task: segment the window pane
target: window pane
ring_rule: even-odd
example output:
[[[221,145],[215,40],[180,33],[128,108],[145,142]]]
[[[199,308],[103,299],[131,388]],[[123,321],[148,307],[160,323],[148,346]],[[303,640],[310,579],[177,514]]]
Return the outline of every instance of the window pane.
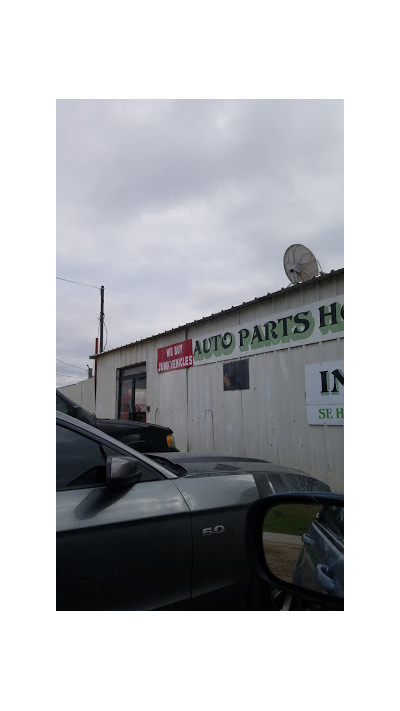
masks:
[[[146,420],[147,398],[146,379],[147,378],[142,376],[135,378],[135,411],[134,418],[136,421],[140,421],[145,422]]]
[[[67,405],[66,404],[61,398],[56,395],[56,410],[57,410],[65,414],[69,414]]]
[[[103,447],[91,439],[57,424],[57,452],[56,456],[57,474],[57,489],[72,488],[84,486],[90,487],[105,483],[106,477],[106,460],[108,456],[127,456],[107,445]],[[164,478],[161,474],[144,463],[140,463],[139,468],[141,475],[140,482],[156,481]]]
[[[236,390],[249,389],[249,360],[241,360],[239,361],[235,361],[228,363],[224,363],[223,370],[224,390]]]
[[[118,415],[120,419],[124,419],[132,421],[137,421],[146,422],[147,400],[146,374],[143,370],[143,365],[138,372],[128,375],[126,373],[137,369],[131,368],[121,371],[119,396]]]
[[[337,537],[342,538],[344,537],[344,508],[336,506],[332,506],[328,507],[322,507],[319,517],[319,522],[336,535]]]
[[[131,379],[127,379],[122,381],[121,385],[120,402],[120,410],[119,415],[120,419],[124,419],[129,420],[132,407],[132,383]]]
[[[84,485],[91,486],[105,482],[106,471],[105,466],[106,462],[100,446],[98,443],[90,439],[64,427],[57,425],[57,447],[56,451],[57,479],[57,489],[64,488],[68,486],[80,486]]]

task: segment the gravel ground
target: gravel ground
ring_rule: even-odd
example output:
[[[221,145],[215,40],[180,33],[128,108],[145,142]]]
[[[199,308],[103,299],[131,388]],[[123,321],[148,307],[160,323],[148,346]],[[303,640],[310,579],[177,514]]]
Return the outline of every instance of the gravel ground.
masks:
[[[300,537],[294,536],[286,536],[279,534],[264,534],[264,538],[263,542],[267,563],[272,573],[277,577],[287,582],[292,582],[293,571],[303,545]]]

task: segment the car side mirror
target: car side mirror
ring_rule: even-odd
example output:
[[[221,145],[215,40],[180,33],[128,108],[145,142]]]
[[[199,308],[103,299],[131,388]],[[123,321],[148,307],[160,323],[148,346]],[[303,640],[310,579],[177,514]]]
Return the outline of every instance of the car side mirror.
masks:
[[[247,518],[246,537],[248,554],[254,571],[273,587],[323,605],[332,609],[343,609],[344,601],[344,499],[343,495],[327,494],[293,494],[269,496],[256,502],[250,507]]]
[[[130,486],[138,482],[141,477],[141,472],[139,469],[139,462],[130,457],[118,456],[108,456],[106,463],[106,485],[113,489]]]

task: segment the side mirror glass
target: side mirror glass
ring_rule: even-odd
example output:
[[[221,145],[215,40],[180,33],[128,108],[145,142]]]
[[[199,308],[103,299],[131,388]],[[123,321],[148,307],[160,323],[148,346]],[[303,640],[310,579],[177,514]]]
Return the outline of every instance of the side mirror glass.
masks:
[[[262,517],[262,548],[267,569],[274,582],[284,583],[286,587],[294,585],[308,591],[337,598],[344,598],[344,502],[339,499],[332,501],[317,496],[299,501],[291,502],[289,498],[266,507]]]
[[[133,485],[139,481],[141,477],[141,474],[138,461],[130,457],[116,456],[108,456],[106,464],[106,483],[109,487],[114,489]]]

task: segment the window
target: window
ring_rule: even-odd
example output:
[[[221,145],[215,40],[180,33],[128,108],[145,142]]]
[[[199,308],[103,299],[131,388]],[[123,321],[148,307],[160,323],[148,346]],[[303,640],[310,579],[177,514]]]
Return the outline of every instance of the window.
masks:
[[[56,457],[57,475],[57,489],[62,489],[67,487],[92,486],[105,483],[106,473],[106,454],[99,443],[72,430],[57,425]]]
[[[57,425],[56,459],[57,477],[57,489],[88,487],[105,485],[106,479],[106,461],[108,456],[130,456],[122,451],[101,443],[73,430]],[[155,481],[164,478],[161,474],[146,464],[140,462],[141,477],[139,481],[144,482]]]
[[[239,360],[223,364],[223,371],[224,391],[231,390],[238,390],[249,389],[249,362],[247,358],[246,360]]]
[[[320,512],[318,519],[319,523],[325,527],[330,531],[338,538],[343,539],[344,535],[344,508],[337,506],[323,506]]]
[[[56,394],[56,410],[57,410],[65,414],[70,414],[66,403]]]

